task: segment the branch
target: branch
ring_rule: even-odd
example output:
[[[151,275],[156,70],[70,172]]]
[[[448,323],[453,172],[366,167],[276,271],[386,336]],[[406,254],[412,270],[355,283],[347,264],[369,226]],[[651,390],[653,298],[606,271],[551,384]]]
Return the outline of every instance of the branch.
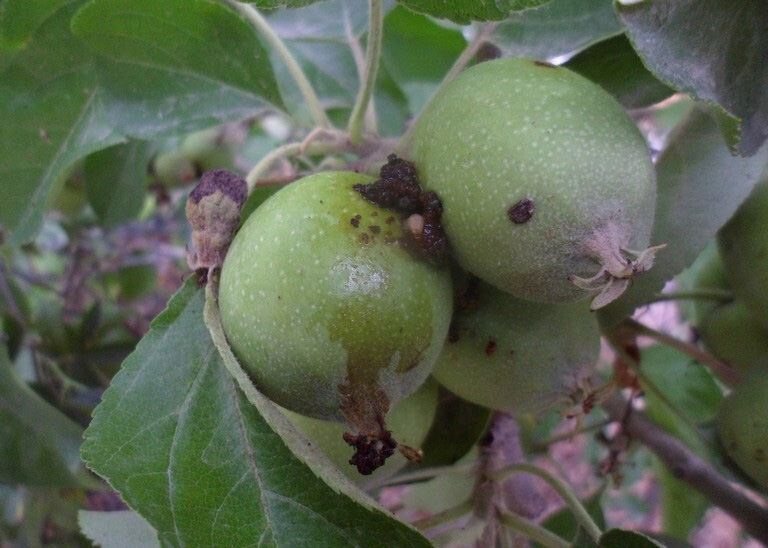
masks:
[[[626,402],[618,395],[603,403],[603,407],[610,416],[618,421],[623,421],[626,432],[644,444],[666,464],[675,477],[689,484],[711,502],[719,507],[740,522],[746,532],[760,542],[768,544],[768,509],[753,501],[723,478],[714,468],[689,450],[685,445],[663,430],[635,409],[625,419]]]

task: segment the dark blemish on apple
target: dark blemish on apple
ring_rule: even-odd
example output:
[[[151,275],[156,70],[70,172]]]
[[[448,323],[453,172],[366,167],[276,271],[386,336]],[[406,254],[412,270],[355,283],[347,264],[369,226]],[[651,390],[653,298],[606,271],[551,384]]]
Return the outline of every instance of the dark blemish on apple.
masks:
[[[381,230],[380,226],[376,225],[370,225],[368,228],[372,234],[379,234]]]
[[[488,357],[492,357],[494,354],[496,350],[497,345],[496,341],[492,340],[489,340],[485,348],[485,352]]]
[[[370,241],[370,236],[366,233],[361,233],[360,236],[360,240],[363,245],[367,245]]]
[[[452,322],[449,327],[447,338],[447,343],[454,343],[458,342],[460,338],[459,334],[459,330],[457,326]]]
[[[480,47],[476,55],[476,59],[477,63],[481,63],[487,61],[497,59],[501,57],[503,53],[502,50],[495,45],[489,42],[484,42]]]
[[[448,255],[448,242],[441,225],[442,203],[434,192],[423,190],[413,163],[399,158],[394,154],[390,154],[387,159],[387,163],[380,168],[380,178],[369,185],[354,185],[354,189],[367,200],[383,208],[395,210],[404,216],[419,215],[423,218],[423,227],[418,231],[412,231],[403,238],[404,248],[436,265],[443,265],[447,263]],[[390,224],[396,219],[392,218],[386,222]]]
[[[547,68],[557,68],[557,66],[545,61],[534,60],[534,64],[537,66]]]
[[[390,216],[385,220],[386,224],[391,225],[395,220],[396,219],[392,216]]]
[[[375,217],[379,215],[378,211],[375,211],[371,212],[371,217]]]
[[[508,208],[507,213],[508,216],[511,221],[516,224],[522,224],[527,222],[532,216],[534,212],[534,203],[530,198],[524,198]]]
[[[351,217],[350,222],[353,227],[358,228],[360,223],[361,217],[362,216],[358,214],[352,218]]]

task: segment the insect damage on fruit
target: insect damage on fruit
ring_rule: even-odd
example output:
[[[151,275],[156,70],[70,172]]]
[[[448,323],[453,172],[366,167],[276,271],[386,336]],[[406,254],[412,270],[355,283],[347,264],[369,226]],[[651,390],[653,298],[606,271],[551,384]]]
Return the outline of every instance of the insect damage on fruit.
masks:
[[[570,70],[539,61],[505,58],[474,65],[446,85],[427,105],[404,146],[404,155],[414,162],[425,189],[436,192],[443,204],[442,224],[450,242],[453,257],[466,270],[501,289],[520,298],[549,303],[566,303],[592,296],[592,309],[600,308],[623,294],[632,278],[650,269],[661,246],[649,247],[656,200],[655,174],[645,140],[620,104],[597,85]]]
[[[354,187],[365,199],[381,207],[393,210],[407,217],[405,225],[408,230],[409,237],[403,240],[407,247],[436,265],[442,265],[446,263],[448,255],[448,243],[441,224],[443,208],[439,197],[433,192],[422,190],[414,164],[390,154],[386,164],[381,167],[379,179],[369,184],[359,184]]]

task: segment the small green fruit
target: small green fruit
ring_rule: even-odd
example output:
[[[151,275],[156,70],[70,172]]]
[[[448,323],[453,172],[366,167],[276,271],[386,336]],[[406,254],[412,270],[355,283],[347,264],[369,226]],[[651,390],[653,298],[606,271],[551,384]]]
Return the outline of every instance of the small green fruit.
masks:
[[[726,271],[736,296],[742,300],[755,318],[764,328],[768,330],[768,178],[761,181],[731,219],[718,233],[718,243]]]
[[[343,440],[343,433],[350,428],[344,423],[313,418],[284,410],[289,420],[335,464],[342,472],[353,480],[361,484],[374,480],[380,480],[391,477],[406,465],[408,461],[400,454],[395,454],[381,467],[370,476],[361,476],[349,462],[354,450]],[[387,417],[387,427],[400,442],[412,447],[421,447],[432,424],[436,412],[438,399],[438,384],[428,379],[416,392],[404,398],[395,405]]]
[[[478,290],[479,299],[475,305],[455,315],[448,340],[435,367],[434,376],[442,385],[468,401],[509,413],[538,413],[568,401],[578,393],[589,370],[597,361],[600,345],[600,335],[596,319],[583,303],[555,305],[520,300],[489,285],[481,284]]]
[[[721,404],[717,419],[718,432],[724,449],[742,471],[764,488],[768,488],[768,406],[765,402],[768,398],[768,378],[763,367],[755,367],[750,373]]]
[[[196,169],[192,162],[186,155],[179,151],[170,151],[157,154],[152,161],[151,167],[152,175],[156,181],[168,187],[172,187],[185,185],[195,180],[197,177]]]
[[[364,200],[352,186],[371,182],[369,177],[357,173],[327,172],[307,177],[276,192],[248,218],[232,243],[222,267],[219,297],[223,326],[233,350],[261,390],[282,407],[316,418],[348,421],[366,435],[380,434],[385,414],[401,398],[415,391],[429,375],[445,338],[452,309],[452,290],[449,272],[413,258],[400,243],[404,231],[395,215]]]
[[[233,146],[226,140],[224,128],[220,127],[214,127],[188,135],[181,144],[180,152],[194,164],[199,172],[203,172],[215,169],[234,169],[235,154]]]
[[[714,355],[733,366],[737,370],[744,372],[759,362],[768,361],[768,331],[755,321],[743,301],[738,300],[715,307],[708,313],[698,327],[698,331],[703,343]]]
[[[467,271],[520,298],[553,303],[571,302],[597,293],[592,308],[598,308],[618,297],[628,286],[632,277],[652,267],[654,249],[647,250],[655,208],[655,175],[646,143],[631,118],[607,92],[583,77],[567,69],[532,60],[508,58],[485,62],[470,68],[453,80],[429,103],[413,131],[409,153],[426,188],[437,193],[443,204],[442,222],[458,261]]]

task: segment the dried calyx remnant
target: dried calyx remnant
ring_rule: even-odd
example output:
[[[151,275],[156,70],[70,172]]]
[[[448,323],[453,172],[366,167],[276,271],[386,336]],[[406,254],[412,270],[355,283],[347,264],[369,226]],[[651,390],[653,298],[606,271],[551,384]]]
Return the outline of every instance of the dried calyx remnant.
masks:
[[[443,265],[447,263],[448,255],[448,242],[440,221],[443,209],[441,201],[434,192],[422,189],[414,163],[399,158],[394,154],[389,154],[387,163],[381,167],[379,179],[368,185],[355,185],[354,189],[360,193],[365,199],[381,207],[396,211],[404,216],[406,232],[410,237],[405,242],[407,248],[436,265]]]
[[[240,220],[241,209],[248,195],[247,183],[240,175],[224,169],[215,169],[203,174],[198,184],[191,192],[186,204],[186,215],[192,229],[192,249],[187,257],[190,268],[201,274],[200,283],[205,283],[215,269],[220,268]]]

